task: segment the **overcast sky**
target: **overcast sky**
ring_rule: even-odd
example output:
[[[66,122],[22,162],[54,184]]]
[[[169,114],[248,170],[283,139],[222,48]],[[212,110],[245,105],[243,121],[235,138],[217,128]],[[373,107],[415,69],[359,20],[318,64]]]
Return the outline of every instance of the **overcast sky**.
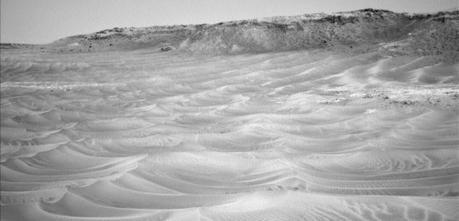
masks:
[[[138,27],[158,25],[212,23],[222,21],[282,15],[295,15],[307,13],[345,11],[366,8],[381,8],[395,11],[422,12],[432,12],[441,10],[457,8],[459,4],[459,0],[0,0],[1,5],[1,42],[28,43],[48,43],[57,39],[71,35],[89,33],[104,29],[116,27]]]

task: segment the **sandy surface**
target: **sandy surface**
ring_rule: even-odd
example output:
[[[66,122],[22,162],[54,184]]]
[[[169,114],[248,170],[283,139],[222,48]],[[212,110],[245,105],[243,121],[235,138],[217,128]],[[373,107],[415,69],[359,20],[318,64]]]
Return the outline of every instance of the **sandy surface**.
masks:
[[[10,220],[309,220],[459,220],[459,118],[459,64],[445,64],[434,57],[382,56],[372,52],[356,55],[341,55],[321,50],[250,55],[195,57],[171,53],[153,53],[145,51],[80,54],[38,54],[23,50],[1,50],[1,220]]]

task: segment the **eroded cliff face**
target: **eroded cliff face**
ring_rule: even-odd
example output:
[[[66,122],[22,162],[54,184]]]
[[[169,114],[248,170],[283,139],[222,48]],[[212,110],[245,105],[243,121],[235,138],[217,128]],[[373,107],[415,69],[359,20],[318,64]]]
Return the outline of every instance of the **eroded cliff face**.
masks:
[[[330,14],[316,14],[286,17],[276,17],[260,19],[225,22],[213,24],[166,26],[141,28],[115,28],[84,35],[73,36],[58,40],[50,45],[54,50],[80,52],[114,50],[129,50],[145,48],[151,48],[158,51],[178,50],[206,54],[231,54],[297,50],[307,49],[326,48],[342,50],[353,50],[364,47],[378,48],[388,53],[428,55],[436,55],[443,54],[455,60],[459,49],[459,11],[445,12],[434,14],[413,15],[382,10],[365,9],[363,10]]]

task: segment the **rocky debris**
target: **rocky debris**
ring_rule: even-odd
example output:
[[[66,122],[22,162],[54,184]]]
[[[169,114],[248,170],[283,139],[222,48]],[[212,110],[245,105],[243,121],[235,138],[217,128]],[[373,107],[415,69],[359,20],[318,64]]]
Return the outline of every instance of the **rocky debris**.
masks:
[[[418,87],[397,88],[397,87],[382,89],[363,90],[352,88],[338,88],[325,90],[320,93],[325,98],[317,103],[324,104],[336,104],[341,103],[344,101],[353,102],[351,101],[371,102],[373,98],[379,100],[378,103],[382,100],[383,102],[383,106],[398,106],[402,107],[417,106],[433,107],[443,109],[455,109],[459,108],[459,104],[456,99],[459,99],[459,87],[452,87],[436,88],[429,86],[420,86]]]

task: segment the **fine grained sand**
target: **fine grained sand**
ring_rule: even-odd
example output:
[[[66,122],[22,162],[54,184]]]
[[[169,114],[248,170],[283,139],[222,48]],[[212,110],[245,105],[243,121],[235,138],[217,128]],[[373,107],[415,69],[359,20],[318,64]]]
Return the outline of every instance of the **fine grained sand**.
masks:
[[[170,53],[152,53],[148,51],[108,52],[85,54],[39,54],[26,50],[1,50],[1,220],[299,220],[458,220],[459,166],[458,106],[459,88],[459,65],[442,63],[434,57],[382,56],[375,52],[347,55],[320,50],[252,55],[201,57]]]

